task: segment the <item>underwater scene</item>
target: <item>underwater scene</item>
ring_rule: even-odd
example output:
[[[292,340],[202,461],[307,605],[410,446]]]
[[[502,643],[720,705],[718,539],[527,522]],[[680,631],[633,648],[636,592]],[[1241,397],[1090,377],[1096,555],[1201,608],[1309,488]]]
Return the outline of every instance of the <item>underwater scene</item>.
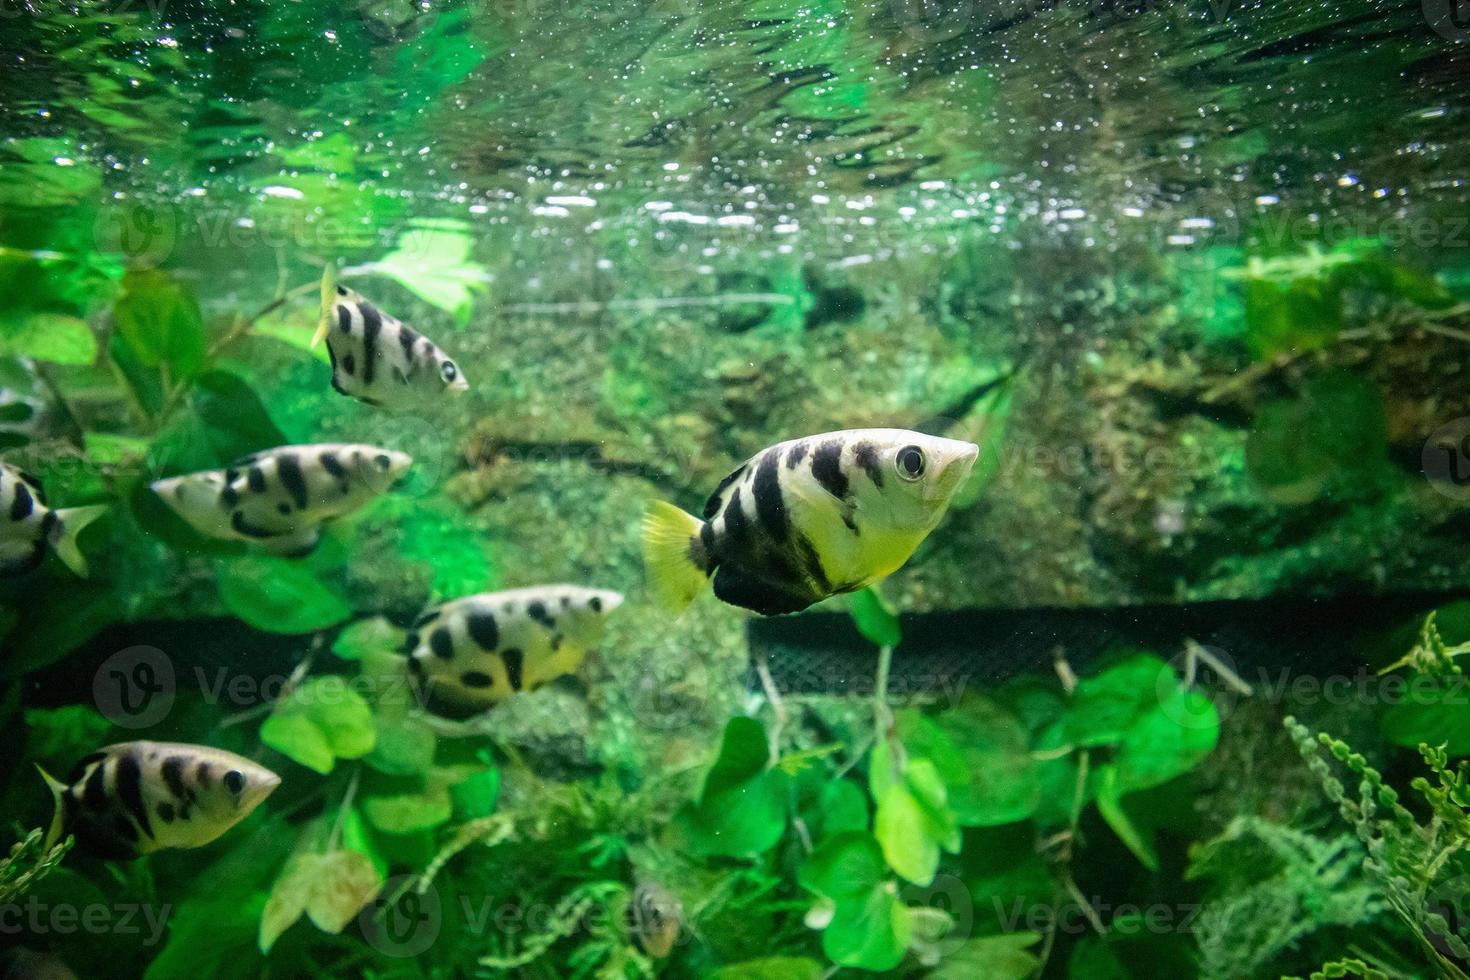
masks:
[[[585,978],[1045,980],[1470,979],[1470,6],[1440,0],[0,0],[0,978]]]

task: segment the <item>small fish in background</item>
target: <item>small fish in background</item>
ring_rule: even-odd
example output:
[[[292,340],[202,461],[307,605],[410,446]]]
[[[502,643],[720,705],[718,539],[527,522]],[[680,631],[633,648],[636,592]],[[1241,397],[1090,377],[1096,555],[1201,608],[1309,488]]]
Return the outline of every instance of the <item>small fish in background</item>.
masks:
[[[671,612],[682,611],[713,577],[714,593],[723,601],[767,616],[797,612],[832,595],[855,591],[887,576],[902,566],[939,522],[955,492],[973,468],[979,451],[975,444],[900,429],[863,429],[832,432],[779,443],[747,461],[725,478],[705,505],[702,521],[666,502],[654,501],[643,522],[643,555],[655,600]]]
[[[656,882],[645,880],[637,885],[627,908],[628,927],[646,953],[657,959],[664,959],[670,954],[682,928],[683,914],[682,905],[674,895]]]
[[[224,469],[205,471],[157,481],[150,486],[173,510],[200,533],[211,538],[259,543],[274,553],[289,557],[302,557],[318,546],[322,522],[359,510],[390,489],[412,466],[412,457],[403,453],[362,444],[316,444],[282,447],[252,454]]]
[[[312,348],[326,340],[333,371],[332,387],[340,393],[377,407],[402,408],[420,405],[439,395],[464,393],[469,387],[461,369],[443,350],[410,327],[380,310],[358,293],[336,283],[333,267],[327,266],[321,282],[321,312]]]
[[[422,695],[456,709],[483,710],[523,690],[532,690],[579,669],[587,653],[602,640],[606,617],[622,604],[624,597],[619,592],[568,585],[546,585],[468,596],[429,610],[417,619],[404,644],[410,674]]]
[[[281,784],[278,775],[239,755],[211,747],[179,743],[136,741],[111,745],[78,761],[64,783],[41,771],[54,796],[56,808],[45,845],[50,848],[67,833],[75,835],[79,847],[97,857],[126,861],[158,850],[196,848],[212,842],[252,812]]]
[[[35,570],[42,563],[48,544],[69,568],[80,577],[88,576],[88,564],[77,546],[77,535],[105,512],[107,507],[101,505],[55,510],[49,508],[40,482],[34,477],[12,466],[0,462],[0,577],[18,576]]]

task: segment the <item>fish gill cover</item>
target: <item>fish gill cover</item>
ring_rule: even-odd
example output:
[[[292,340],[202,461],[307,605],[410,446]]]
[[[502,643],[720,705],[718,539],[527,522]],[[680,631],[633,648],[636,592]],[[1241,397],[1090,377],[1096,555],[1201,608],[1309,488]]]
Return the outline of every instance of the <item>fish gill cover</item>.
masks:
[[[1466,90],[1470,28],[1454,2],[1323,3],[831,0],[234,3],[0,0],[0,722],[0,812],[13,844],[0,861],[0,920],[7,976],[683,977],[790,980],[846,976],[1034,978],[1465,977],[1470,969],[1470,738],[1462,659],[1470,644],[1469,153]],[[657,500],[650,573],[669,570],[683,613],[652,600],[639,524]]]

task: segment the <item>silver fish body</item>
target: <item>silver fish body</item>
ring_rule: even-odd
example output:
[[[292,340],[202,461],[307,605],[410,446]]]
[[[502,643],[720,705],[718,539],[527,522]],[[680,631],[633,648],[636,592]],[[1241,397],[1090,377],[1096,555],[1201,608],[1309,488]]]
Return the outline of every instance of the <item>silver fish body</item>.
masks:
[[[362,444],[315,444],[275,448],[246,457],[223,469],[204,471],[157,481],[150,488],[199,533],[217,539],[256,542],[279,554],[298,557],[312,550],[318,543],[323,522],[358,510],[390,490],[412,465],[412,457],[403,453]]]
[[[470,387],[459,365],[424,335],[379,309],[358,292],[335,283],[330,271],[323,276],[320,321],[314,344],[325,338],[332,366],[332,387],[340,393],[376,407],[400,409],[430,404],[434,398],[462,393]]]
[[[896,571],[936,526],[978,457],[977,445],[898,429],[860,429],[831,432],[782,442],[751,458],[725,478],[706,503],[702,520],[659,501],[645,518],[643,544],[645,562],[656,598],[671,611],[684,608],[711,579],[720,600],[767,615],[797,612],[829,596],[858,590]]]
[[[66,833],[74,834],[80,847],[100,857],[124,860],[163,849],[194,848],[209,844],[251,813],[281,782],[275,773],[234,753],[210,747],[180,743],[137,741],[112,745],[80,760],[63,783],[44,774],[56,800],[56,812],[48,839],[52,843]]]
[[[51,547],[76,574],[86,577],[87,565],[76,544],[76,536],[85,526],[105,512],[106,507],[98,506],[57,510],[49,507],[40,482],[34,477],[12,466],[0,462],[0,577],[20,575],[35,570],[43,562],[47,546]]]
[[[606,617],[623,603],[623,596],[617,592],[571,585],[546,585],[468,596],[429,610],[417,620],[404,645],[412,678],[423,693],[458,708],[485,709],[523,690],[531,690],[579,668],[586,654],[602,640]]]

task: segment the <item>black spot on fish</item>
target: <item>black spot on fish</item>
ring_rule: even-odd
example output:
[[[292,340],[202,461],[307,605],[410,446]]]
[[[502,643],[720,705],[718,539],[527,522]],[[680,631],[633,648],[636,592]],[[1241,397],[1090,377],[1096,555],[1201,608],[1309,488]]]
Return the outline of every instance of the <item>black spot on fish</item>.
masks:
[[[756,506],[757,519],[769,536],[776,542],[784,542],[790,535],[790,519],[783,501],[780,483],[778,454],[769,451],[763,455],[757,468],[752,488]]]
[[[294,454],[284,453],[278,457],[277,468],[281,482],[290,495],[298,510],[305,510],[309,504],[307,485],[300,463]]]
[[[211,767],[208,762],[202,761],[197,764],[195,771],[195,780],[199,787],[206,788],[211,784],[213,775]]]
[[[829,579],[821,562],[820,557],[809,539],[804,534],[797,534],[794,543],[797,556],[808,579],[815,583],[823,594],[832,591]]]
[[[341,362],[341,370],[350,377],[356,374],[356,361],[355,357],[352,353],[348,353],[343,358]]]
[[[850,489],[848,479],[841,469],[840,460],[843,445],[838,441],[832,440],[823,443],[813,454],[812,465],[812,473],[821,486],[839,500],[846,500]]]
[[[389,456],[385,454],[379,454],[374,457],[374,463],[379,470],[386,472],[391,468],[391,460]]]
[[[177,800],[186,801],[190,798],[191,794],[184,778],[184,772],[187,765],[187,759],[182,756],[171,756],[163,762],[161,769],[162,778],[170,791]]]
[[[488,688],[493,686],[493,678],[487,673],[476,671],[468,671],[460,674],[460,680],[465,686],[473,688]]]
[[[25,483],[17,482],[14,485],[14,495],[10,511],[10,517],[12,521],[18,522],[30,516],[34,507],[34,501],[29,488]]]
[[[345,304],[337,306],[338,322],[340,331],[344,334],[350,334],[351,328],[351,316],[349,308]],[[345,294],[345,290],[340,290],[339,286],[339,295]]]
[[[337,295],[345,297],[347,294],[347,289],[339,284],[336,288]]]
[[[736,488],[723,512],[726,534],[730,541],[737,545],[748,539],[750,530],[749,520],[744,512],[740,489]]]
[[[347,480],[347,472],[335,454],[331,450],[321,452],[319,461],[323,469],[336,480]]]
[[[266,478],[262,469],[258,466],[252,465],[247,472],[247,482],[250,489],[256,493],[261,493],[265,491],[266,487]]]
[[[242,536],[257,539],[268,539],[277,536],[276,533],[256,526],[248,522],[241,511],[235,511],[231,518],[231,526],[234,531]]]
[[[807,607],[822,596],[813,596],[795,590],[796,586],[788,588],[752,575],[735,565],[726,564],[721,566],[714,578],[714,589],[716,596],[725,602],[769,616],[797,612]]]
[[[560,634],[554,634],[551,639],[551,648],[553,652],[558,652],[562,647],[564,640],[563,636]]]
[[[142,797],[142,772],[137,758],[130,752],[124,752],[117,757],[115,768],[115,787],[118,798],[132,815],[139,829],[149,837],[153,836],[147,812]]]
[[[74,784],[83,778],[92,763],[104,761],[107,757],[106,752],[94,752],[84,757],[75,764],[65,780],[69,784]]]
[[[382,316],[374,306],[365,302],[360,309],[363,319],[363,372],[362,379],[365,386],[373,383],[379,336],[382,326]]]
[[[719,513],[723,493],[746,472],[747,465],[743,464],[724,478],[707,501],[702,515],[707,521]]]
[[[590,609],[595,613],[600,613],[603,608],[603,603],[600,596],[592,596],[588,604]]]
[[[413,625],[416,628],[422,627],[436,618],[439,614],[438,609],[431,609],[422,613],[414,620]]]
[[[520,691],[522,687],[523,662],[524,658],[522,651],[516,647],[501,651],[500,655],[505,668],[509,685],[513,691]]]
[[[567,609],[570,608],[571,602],[570,596],[562,596],[560,599],[560,604],[563,609]]]
[[[175,818],[175,813],[174,808],[169,802],[162,802],[157,805],[156,811],[160,819],[166,824],[171,824]]]
[[[82,791],[82,804],[90,810],[101,810],[106,806],[107,798],[105,783],[105,767],[101,764],[97,764],[87,778]]]
[[[113,831],[118,837],[130,842],[136,842],[139,838],[138,829],[125,817],[119,814],[114,821],[113,826]],[[148,836],[152,837],[151,830]]]
[[[421,676],[424,670],[424,666],[421,660],[415,657],[409,657],[407,662],[408,671],[417,677]]]
[[[527,611],[527,615],[534,621],[544,626],[549,629],[554,629],[555,625],[555,621],[548,613],[544,604],[540,601],[533,601],[528,604]]]
[[[466,620],[466,628],[472,640],[483,650],[494,651],[499,643],[499,634],[497,621],[493,613],[485,610],[477,610],[469,613]]]
[[[856,461],[876,487],[881,488],[884,484],[884,478],[877,451],[873,444],[867,441],[859,441],[854,448],[854,454]]]
[[[402,648],[402,652],[406,655],[412,654],[418,648],[421,638],[419,633],[415,632],[409,632],[406,636]]]
[[[287,503],[283,502],[278,505],[278,511],[284,516],[291,514],[291,506]]]
[[[240,497],[233,484],[227,481],[222,487],[219,498],[220,504],[223,509],[232,509],[238,505]]]
[[[448,660],[453,658],[454,650],[452,636],[447,628],[442,627],[433,631],[430,636],[430,647],[435,656]]]
[[[795,469],[805,457],[807,452],[807,445],[803,442],[797,442],[791,448],[788,453],[786,463],[787,467],[791,469]]]
[[[413,362],[413,346],[420,337],[414,330],[405,325],[400,325],[399,332],[399,340],[406,360],[411,366]]]

